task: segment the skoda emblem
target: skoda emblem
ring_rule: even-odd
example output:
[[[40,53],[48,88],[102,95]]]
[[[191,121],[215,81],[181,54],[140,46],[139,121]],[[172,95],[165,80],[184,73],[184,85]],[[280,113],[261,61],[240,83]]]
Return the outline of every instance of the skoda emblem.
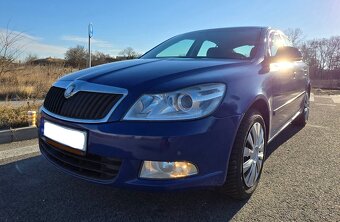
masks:
[[[76,90],[74,89],[76,89],[76,85],[74,84],[70,84],[72,85],[69,85],[66,89],[64,93],[64,97],[67,99],[71,97],[75,94]]]

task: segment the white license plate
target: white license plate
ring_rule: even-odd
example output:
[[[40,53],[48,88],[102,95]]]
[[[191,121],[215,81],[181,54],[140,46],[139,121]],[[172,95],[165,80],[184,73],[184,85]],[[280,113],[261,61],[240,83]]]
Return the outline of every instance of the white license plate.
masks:
[[[44,136],[54,141],[70,147],[76,149],[83,151],[86,151],[87,135],[88,134],[84,131],[77,130],[61,126],[50,122],[45,120],[44,123],[44,130],[43,132]]]

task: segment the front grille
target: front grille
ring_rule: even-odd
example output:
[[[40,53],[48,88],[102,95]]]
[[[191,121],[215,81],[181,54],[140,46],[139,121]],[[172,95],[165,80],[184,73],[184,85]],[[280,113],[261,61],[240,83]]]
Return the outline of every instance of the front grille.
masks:
[[[40,144],[41,152],[50,160],[56,164],[72,172],[84,177],[93,179],[102,180],[107,180],[114,179],[117,174],[118,174],[121,163],[121,160],[112,158],[103,157],[91,154],[86,154],[85,156],[81,156],[74,154],[68,152],[54,147],[48,144],[42,139],[40,139]]]
[[[53,113],[59,115],[66,117],[80,119],[87,119],[92,120],[101,119],[105,117],[110,111],[114,105],[118,102],[122,95],[118,94],[112,94],[80,91],[71,97],[67,99],[64,97],[64,93],[65,89],[53,86],[49,91],[46,96],[44,103],[44,108]]]

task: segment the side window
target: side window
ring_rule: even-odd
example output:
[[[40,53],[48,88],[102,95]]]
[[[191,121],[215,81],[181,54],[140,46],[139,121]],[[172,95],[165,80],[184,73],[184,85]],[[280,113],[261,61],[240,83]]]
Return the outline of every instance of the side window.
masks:
[[[207,51],[211,48],[213,48],[217,46],[216,44],[210,41],[207,40],[203,42],[197,55],[199,57],[206,57],[207,55]]]
[[[190,39],[184,39],[186,40],[182,40],[170,46],[159,53],[156,57],[181,57],[186,56],[194,42],[194,40]]]
[[[284,42],[283,39],[281,39],[280,35],[276,33],[272,33],[274,34],[271,34],[269,44],[270,52],[271,56],[275,56],[277,52],[277,51],[280,47],[284,46]]]
[[[254,54],[252,53],[251,53],[253,48],[254,48],[254,45],[244,45],[233,49],[234,52],[242,55],[248,58],[250,58],[251,54]]]
[[[283,35],[281,35],[282,39],[284,40],[285,46],[293,46],[292,42],[290,40],[287,36]]]

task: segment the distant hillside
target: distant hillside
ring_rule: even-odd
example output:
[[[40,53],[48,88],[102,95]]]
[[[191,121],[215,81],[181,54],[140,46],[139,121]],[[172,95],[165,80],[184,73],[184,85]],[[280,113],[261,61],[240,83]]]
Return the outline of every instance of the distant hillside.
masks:
[[[31,61],[32,66],[33,65],[63,65],[65,64],[65,60],[64,59],[54,58],[49,57],[47,58],[42,59],[38,59]]]

